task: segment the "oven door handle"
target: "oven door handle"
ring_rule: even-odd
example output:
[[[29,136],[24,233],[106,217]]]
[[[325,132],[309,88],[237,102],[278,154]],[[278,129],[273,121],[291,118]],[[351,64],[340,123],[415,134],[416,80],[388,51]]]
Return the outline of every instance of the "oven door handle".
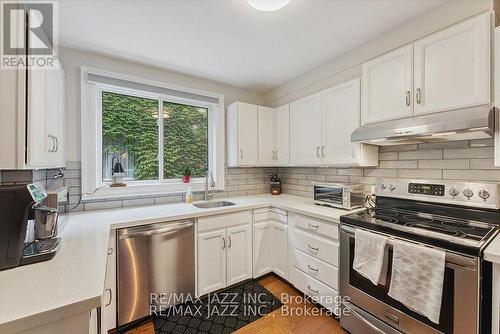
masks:
[[[456,270],[467,270],[475,272],[477,271],[477,261],[473,258],[467,257],[469,256],[455,254],[445,250],[439,249],[446,252],[445,262],[445,266],[451,269]],[[354,238],[355,234],[355,229],[350,226],[342,225],[340,227],[341,233],[345,234],[350,238]],[[394,243],[393,241],[397,239],[389,235],[366,230],[366,231],[379,234],[388,238],[387,242],[387,246],[389,249],[393,248]],[[397,238],[399,240],[410,243],[421,245],[420,243],[414,241]],[[440,249],[435,247],[433,248]]]
[[[351,308],[348,308],[350,313],[360,320],[372,329],[377,333],[381,334],[385,334],[385,332],[384,332],[366,319],[361,315]]]

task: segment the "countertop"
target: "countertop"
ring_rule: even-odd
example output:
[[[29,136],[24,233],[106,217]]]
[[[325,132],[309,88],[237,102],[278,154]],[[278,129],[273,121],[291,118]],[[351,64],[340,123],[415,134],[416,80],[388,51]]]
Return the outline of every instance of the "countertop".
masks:
[[[484,259],[491,262],[498,264],[500,264],[500,234],[498,234],[495,238],[488,246],[485,250],[484,253]]]
[[[315,206],[312,199],[288,195],[273,196],[269,195],[255,195],[242,197],[224,198],[237,204],[233,206],[219,208],[201,209],[183,203],[76,213],[60,216],[65,220],[64,227],[60,233],[62,245],[56,256],[50,261],[20,267],[0,272],[0,333],[14,333],[72,316],[100,306],[104,287],[109,236],[111,230],[125,227],[221,214],[245,210],[251,210],[271,206],[337,223],[340,216],[349,212],[344,210]]]

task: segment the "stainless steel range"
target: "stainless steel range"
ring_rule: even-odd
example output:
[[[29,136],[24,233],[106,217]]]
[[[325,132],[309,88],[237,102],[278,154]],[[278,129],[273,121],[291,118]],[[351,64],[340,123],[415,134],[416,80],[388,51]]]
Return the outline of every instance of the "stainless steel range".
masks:
[[[345,298],[341,320],[341,326],[353,334],[386,333],[452,333],[457,334],[490,333],[491,304],[491,264],[482,260],[482,254],[487,244],[497,235],[500,222],[499,197],[500,193],[498,184],[390,179],[380,179],[376,186],[376,198],[367,209],[340,217],[341,225],[340,292]],[[446,262],[440,320],[438,325],[388,296],[392,264],[392,245],[395,239],[416,243],[446,251]],[[354,229],[362,229],[387,236],[389,240],[388,245],[388,266],[386,283],[375,285],[352,269],[355,242]]]

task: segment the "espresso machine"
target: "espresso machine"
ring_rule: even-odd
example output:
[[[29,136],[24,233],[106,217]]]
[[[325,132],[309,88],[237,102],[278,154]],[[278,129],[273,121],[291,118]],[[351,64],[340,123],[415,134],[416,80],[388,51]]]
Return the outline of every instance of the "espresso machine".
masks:
[[[52,259],[60,247],[61,243],[61,239],[57,237],[57,223],[58,213],[57,209],[45,207],[42,204],[43,200],[47,197],[47,193],[41,184],[33,183],[33,184],[9,186],[0,186],[0,212],[2,212],[2,217],[0,217],[0,270],[3,270],[15,267],[48,260]]]

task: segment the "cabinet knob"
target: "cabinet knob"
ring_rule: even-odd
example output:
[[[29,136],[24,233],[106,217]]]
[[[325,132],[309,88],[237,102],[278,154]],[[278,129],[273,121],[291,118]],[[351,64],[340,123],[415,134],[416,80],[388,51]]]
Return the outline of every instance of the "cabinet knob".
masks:
[[[396,187],[395,186],[391,184],[390,186],[389,184],[389,190],[392,191],[396,189]]]

